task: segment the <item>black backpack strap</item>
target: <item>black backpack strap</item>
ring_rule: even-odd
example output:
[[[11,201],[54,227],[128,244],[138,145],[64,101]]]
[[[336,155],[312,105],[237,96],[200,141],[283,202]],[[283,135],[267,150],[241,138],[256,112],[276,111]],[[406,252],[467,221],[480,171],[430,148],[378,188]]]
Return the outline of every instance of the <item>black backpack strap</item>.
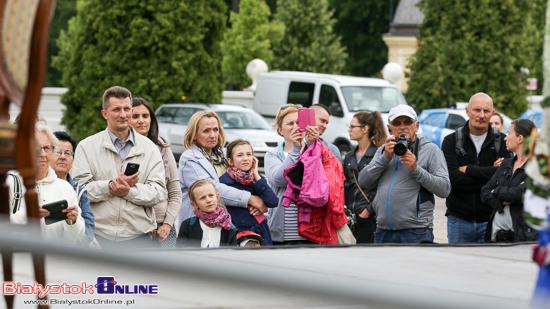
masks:
[[[456,154],[458,157],[461,153],[464,156],[468,155],[467,154],[464,148],[463,149],[464,139],[463,128],[465,127],[461,127],[455,130],[456,144],[455,148]]]
[[[498,159],[500,151],[501,143],[501,138],[500,133],[501,133],[498,129],[494,128],[492,128],[492,132],[497,136],[494,140],[493,142],[494,148],[496,152],[497,157]]]
[[[20,208],[21,202],[23,198],[23,194],[22,190],[23,186],[22,185],[21,179],[19,176],[10,173],[8,175],[13,177],[14,181],[13,195],[12,204],[12,213],[15,214]]]

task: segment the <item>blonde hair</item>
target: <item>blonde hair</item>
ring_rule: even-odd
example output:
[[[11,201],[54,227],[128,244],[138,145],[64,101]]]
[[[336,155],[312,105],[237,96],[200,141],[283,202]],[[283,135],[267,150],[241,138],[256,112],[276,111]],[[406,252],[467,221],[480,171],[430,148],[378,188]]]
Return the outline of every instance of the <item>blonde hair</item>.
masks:
[[[196,198],[194,194],[194,191],[198,188],[209,184],[212,185],[216,193],[218,193],[218,192],[214,183],[209,179],[200,179],[198,180],[197,180],[190,186],[188,190],[188,194],[190,199],[193,203],[196,203]]]
[[[277,115],[275,119],[275,123],[271,126],[277,128],[277,134],[281,136],[283,135],[278,130],[282,128],[283,123],[283,119],[288,115],[292,113],[297,112],[299,107],[298,105],[291,104],[287,104],[283,106],[282,106]]]
[[[57,148],[58,143],[58,139],[56,137],[53,133],[49,126],[47,126],[44,122],[40,121],[35,124],[35,131],[37,134],[44,133],[50,139],[51,145]]]
[[[206,110],[204,111],[199,111],[192,115],[189,121],[184,137],[183,143],[185,148],[189,149],[193,148],[196,144],[195,139],[197,132],[199,128],[199,123],[202,118],[206,117],[210,118],[213,117],[217,119],[219,132],[218,140],[218,144],[223,146],[225,143],[225,136],[222,124],[218,115],[212,111]]]

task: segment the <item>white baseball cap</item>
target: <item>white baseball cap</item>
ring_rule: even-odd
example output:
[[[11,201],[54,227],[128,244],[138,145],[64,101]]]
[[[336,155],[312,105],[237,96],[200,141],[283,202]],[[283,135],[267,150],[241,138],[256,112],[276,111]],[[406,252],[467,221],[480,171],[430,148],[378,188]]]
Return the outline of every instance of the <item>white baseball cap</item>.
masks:
[[[390,122],[397,118],[401,116],[406,116],[414,120],[417,120],[417,115],[415,111],[411,106],[407,105],[398,105],[390,110],[389,115],[389,120]]]

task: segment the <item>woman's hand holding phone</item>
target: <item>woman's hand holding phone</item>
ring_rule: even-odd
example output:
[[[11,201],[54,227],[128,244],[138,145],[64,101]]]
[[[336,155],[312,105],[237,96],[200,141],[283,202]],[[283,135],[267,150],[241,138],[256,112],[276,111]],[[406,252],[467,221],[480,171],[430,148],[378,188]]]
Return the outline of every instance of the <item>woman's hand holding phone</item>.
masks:
[[[74,206],[70,206],[65,209],[62,210],[62,212],[67,213],[67,220],[66,218],[67,223],[71,224],[75,224],[78,217],[78,209],[76,205],[72,205]]]
[[[291,141],[292,139],[293,145],[300,146],[302,145],[305,134],[305,132],[301,132],[299,127],[297,125],[291,132],[290,137]]]
[[[306,136],[306,142],[309,144],[311,144],[315,142],[315,141],[319,136],[319,131],[317,126],[309,126],[307,127]]]

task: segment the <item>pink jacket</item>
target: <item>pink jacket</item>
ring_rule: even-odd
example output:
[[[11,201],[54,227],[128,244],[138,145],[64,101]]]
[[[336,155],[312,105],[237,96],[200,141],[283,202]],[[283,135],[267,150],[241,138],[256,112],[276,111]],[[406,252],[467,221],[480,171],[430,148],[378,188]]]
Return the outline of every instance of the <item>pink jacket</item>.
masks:
[[[321,207],[328,203],[329,197],[329,184],[322,162],[322,158],[323,146],[321,141],[318,139],[301,154],[298,162],[285,169],[284,175],[288,183],[287,188],[283,196],[282,206],[288,207],[292,202],[298,207],[299,213],[298,222],[309,222],[311,213],[314,207]]]

